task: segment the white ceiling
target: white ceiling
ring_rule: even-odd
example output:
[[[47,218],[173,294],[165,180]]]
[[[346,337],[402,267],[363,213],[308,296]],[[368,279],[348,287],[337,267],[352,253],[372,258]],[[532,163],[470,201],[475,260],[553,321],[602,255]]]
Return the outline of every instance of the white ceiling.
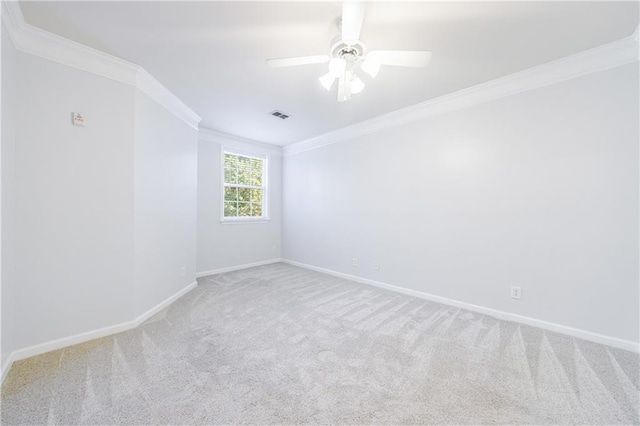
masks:
[[[370,118],[525,69],[631,35],[638,25],[639,5],[633,2],[368,2],[361,38],[370,50],[430,50],[434,55],[426,69],[383,67],[375,80],[365,79],[366,89],[347,103],[337,103],[335,88],[329,93],[316,80],[328,70],[326,64],[276,69],[267,68],[265,59],[328,53],[331,39],[339,33],[335,23],[341,12],[341,3],[337,2],[22,2],[22,10],[28,23],[141,65],[203,118],[201,125],[222,132],[259,141],[280,145],[296,142]],[[277,108],[292,117],[283,121],[267,114]]]

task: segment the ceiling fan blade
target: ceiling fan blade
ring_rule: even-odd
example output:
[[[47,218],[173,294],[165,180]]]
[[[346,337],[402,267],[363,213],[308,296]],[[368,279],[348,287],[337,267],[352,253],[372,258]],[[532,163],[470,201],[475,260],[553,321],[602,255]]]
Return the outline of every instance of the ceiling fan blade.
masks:
[[[341,24],[342,40],[353,41],[359,40],[365,9],[365,3],[358,1],[349,1],[347,0],[343,2],[342,9],[342,22]]]
[[[270,67],[275,68],[304,65],[310,64],[323,63],[327,63],[331,58],[327,55],[316,55],[314,56],[294,57],[288,58],[268,59],[267,63]]]
[[[367,60],[371,59],[382,65],[400,66],[409,67],[423,67],[427,65],[432,55],[430,51],[370,51],[367,56]]]

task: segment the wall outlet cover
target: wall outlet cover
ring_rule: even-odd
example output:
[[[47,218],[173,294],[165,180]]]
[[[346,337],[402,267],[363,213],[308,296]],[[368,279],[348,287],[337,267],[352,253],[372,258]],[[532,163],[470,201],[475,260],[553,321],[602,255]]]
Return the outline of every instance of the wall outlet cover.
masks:
[[[518,300],[520,300],[522,296],[521,289],[521,287],[517,286],[512,286],[511,289],[511,298]]]

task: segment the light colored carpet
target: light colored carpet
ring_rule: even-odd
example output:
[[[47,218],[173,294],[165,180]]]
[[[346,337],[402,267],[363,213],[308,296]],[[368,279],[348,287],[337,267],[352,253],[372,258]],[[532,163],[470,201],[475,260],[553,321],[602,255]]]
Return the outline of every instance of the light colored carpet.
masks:
[[[2,424],[191,424],[346,423],[352,424],[485,423],[549,423],[598,424],[639,423],[639,358],[635,354],[328,276],[283,264],[276,264],[199,279],[197,288],[135,330],[53,352],[15,363],[2,389]]]

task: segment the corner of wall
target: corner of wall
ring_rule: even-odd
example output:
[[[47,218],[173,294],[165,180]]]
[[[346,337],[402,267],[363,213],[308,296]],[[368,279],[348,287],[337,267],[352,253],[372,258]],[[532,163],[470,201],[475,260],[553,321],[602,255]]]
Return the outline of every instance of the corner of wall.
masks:
[[[27,24],[24,20],[18,1],[2,1],[2,27],[24,59],[22,66],[32,74],[40,72],[38,65],[45,64],[65,85],[70,79],[81,85],[98,85],[97,90],[107,91],[114,96],[113,102],[107,103],[96,100],[100,96],[86,97],[81,89],[76,92],[75,104],[93,109],[97,113],[90,120],[83,133],[76,129],[75,133],[67,133],[68,117],[66,113],[47,121],[47,126],[56,129],[48,133],[49,138],[65,141],[64,149],[69,149],[69,158],[84,158],[79,163],[88,168],[99,163],[98,169],[83,170],[90,175],[85,182],[88,186],[105,166],[105,162],[112,162],[108,170],[121,170],[120,175],[130,173],[131,179],[130,185],[120,184],[113,190],[113,182],[108,183],[111,190],[102,192],[112,198],[117,195],[119,201],[126,199],[126,203],[110,203],[104,210],[109,217],[124,221],[133,228],[130,233],[131,254],[124,254],[119,234],[114,237],[114,228],[128,233],[122,226],[106,221],[100,222],[101,232],[109,233],[108,241],[119,247],[117,255],[127,256],[128,261],[116,268],[123,275],[131,275],[131,286],[117,303],[118,312],[110,316],[111,320],[105,319],[108,315],[98,314],[89,325],[75,321],[72,327],[63,328],[49,322],[49,328],[58,326],[57,330],[42,332],[33,320],[31,325],[21,324],[21,341],[12,346],[6,344],[11,333],[3,332],[2,363],[4,377],[12,361],[128,329],[137,324],[195,286],[195,234],[196,206],[197,128],[201,118],[141,67]],[[167,115],[170,119],[163,118],[162,122],[179,123],[174,126],[177,133],[188,131],[192,143],[179,145],[178,149],[189,147],[192,162],[184,165],[189,171],[188,184],[193,186],[185,234],[189,234],[192,247],[187,250],[185,255],[175,260],[186,267],[182,277],[178,267],[175,272],[177,284],[155,299],[149,309],[135,311],[134,302],[134,230],[133,204],[134,200],[134,145],[136,141],[135,114],[136,95],[138,91],[145,94],[152,103],[150,115]],[[43,98],[54,103],[52,109],[58,111],[67,109],[68,105],[61,100],[52,84],[45,79],[38,78],[42,88],[51,89]],[[14,296],[7,293],[9,280],[2,278],[3,294],[2,303],[11,305],[22,312],[30,310],[28,306],[22,306]],[[60,182],[57,188],[64,192],[72,176],[59,169],[54,169],[51,178]],[[99,152],[91,152],[72,144],[79,138],[91,138]],[[38,150],[37,141],[46,139],[31,136],[24,139],[30,142],[22,147],[22,156],[27,158],[29,149]],[[109,129],[120,129],[118,135],[111,135],[118,144],[105,144],[102,138],[109,138]],[[28,93],[19,100],[24,105],[36,105],[33,93]],[[6,224],[7,216],[3,214],[2,239],[5,247],[8,234]],[[78,199],[73,188],[63,194],[66,201]],[[9,180],[3,179],[2,204],[3,210],[7,208],[5,187]],[[78,261],[82,267],[101,263],[92,258],[89,262]],[[16,162],[15,158],[3,155],[2,162],[11,161],[11,165]],[[108,180],[105,173],[100,176],[100,185]],[[37,335],[25,337],[30,332],[30,328],[38,331]],[[57,213],[63,212],[65,202],[61,201]],[[120,125],[109,126],[108,120],[116,120]],[[96,196],[90,201],[98,205],[102,202]],[[2,144],[3,152],[7,147],[7,139],[3,138]],[[27,218],[23,218],[21,229],[25,229]],[[53,297],[47,303],[51,305],[58,303]],[[78,216],[83,212],[81,208],[73,210]],[[176,223],[172,223],[161,229],[171,229]],[[6,256],[12,251],[3,249],[2,255]],[[122,114],[126,115],[127,123],[123,125]],[[83,255],[96,250],[81,250]],[[67,303],[74,298],[59,298]],[[2,166],[2,174],[6,173],[9,168]],[[2,109],[4,123],[7,110]],[[27,205],[25,209],[32,209],[36,205]],[[96,138],[96,134],[103,130],[103,134]],[[46,271],[41,271],[40,276],[46,276]],[[130,144],[130,150],[122,144]],[[9,322],[3,321],[3,326],[7,326]],[[87,300],[76,299],[86,304]],[[131,217],[127,218],[127,212],[131,212]],[[106,286],[95,286],[102,290]],[[55,308],[65,310],[61,305]],[[3,315],[9,311],[3,308]],[[114,282],[124,282],[121,278]],[[7,101],[4,92],[3,102]],[[7,64],[3,64],[3,73]],[[101,194],[99,189],[94,193]],[[2,129],[5,134],[7,127]]]

